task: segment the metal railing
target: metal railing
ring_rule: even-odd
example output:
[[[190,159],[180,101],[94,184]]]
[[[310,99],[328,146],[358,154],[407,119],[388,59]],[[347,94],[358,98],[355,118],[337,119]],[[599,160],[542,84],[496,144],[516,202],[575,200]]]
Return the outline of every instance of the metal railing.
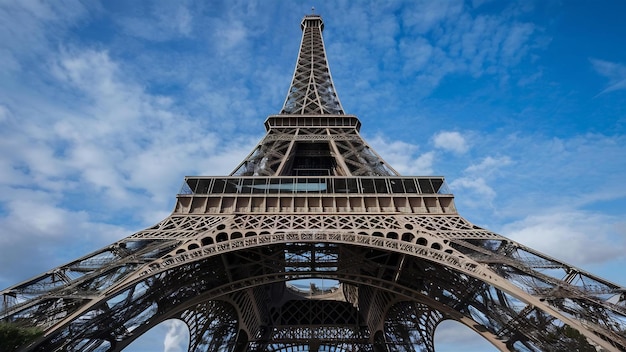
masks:
[[[341,194],[451,194],[443,177],[290,177],[186,177],[179,194],[184,195],[217,194],[272,194],[305,193]]]

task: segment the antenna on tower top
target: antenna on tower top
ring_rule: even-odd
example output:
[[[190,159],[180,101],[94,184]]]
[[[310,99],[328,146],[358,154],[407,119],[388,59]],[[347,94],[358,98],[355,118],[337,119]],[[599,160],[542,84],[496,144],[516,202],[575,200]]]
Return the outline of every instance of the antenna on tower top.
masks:
[[[315,11],[315,7],[312,7],[311,9],[312,13],[313,15]]]

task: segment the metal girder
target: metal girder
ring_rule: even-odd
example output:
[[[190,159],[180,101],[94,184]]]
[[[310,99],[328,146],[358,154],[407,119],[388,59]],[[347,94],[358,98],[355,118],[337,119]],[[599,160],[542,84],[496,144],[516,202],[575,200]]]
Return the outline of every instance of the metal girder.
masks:
[[[374,331],[384,325],[388,331],[399,329],[391,311],[394,302],[416,302],[429,307],[436,316],[463,322],[468,319],[484,329],[484,334],[514,347],[516,343],[542,350],[547,347],[542,341],[549,341],[552,347],[556,338],[565,347],[580,343],[580,339],[566,338],[583,325],[601,342],[606,338],[606,349],[623,350],[623,321],[626,311],[618,305],[608,306],[582,296],[565,304],[562,300],[533,295],[534,288],[511,284],[505,276],[466,257],[468,253],[461,253],[448,246],[442,237],[427,236],[423,228],[410,230],[415,235],[410,242],[395,238],[396,228],[405,227],[406,217],[389,215],[383,224],[377,217],[361,216],[362,224],[375,230],[355,231],[336,228],[342,221],[326,221],[326,228],[312,233],[305,231],[286,233],[280,229],[281,221],[270,223],[263,220],[255,228],[269,231],[265,234],[217,242],[191,250],[179,251],[195,240],[190,239],[131,275],[118,278],[118,282],[99,292],[95,290],[90,300],[81,301],[78,310],[75,303],[41,307],[37,314],[28,313],[28,308],[19,311],[19,304],[5,320],[37,322],[38,316],[66,316],[41,343],[42,350],[75,350],[95,341],[110,345],[112,350],[123,341],[136,338],[133,332],[143,324],[173,317],[172,313],[192,305],[233,296],[243,290],[253,290],[255,318],[255,325],[245,327],[250,341],[257,341],[254,334],[265,330],[279,331],[291,315],[296,317],[303,308],[287,298],[289,290],[283,288],[279,298],[271,294],[274,286],[289,280],[314,277],[337,280],[347,287],[357,287],[358,298],[351,301],[362,315],[352,321],[362,322],[358,331]],[[238,232],[240,223],[235,216],[213,225],[231,235]],[[409,329],[415,336],[396,336],[397,341],[424,340],[424,327],[418,324]],[[45,296],[65,296],[66,300],[73,297],[66,288],[73,287],[71,283],[65,288],[53,287]],[[320,318],[316,326],[343,326],[336,321],[324,321]],[[275,215],[283,217],[305,221],[301,215]],[[228,298],[233,306],[244,305],[242,300]],[[447,224],[457,223],[464,227],[467,223],[454,219]],[[571,324],[571,316],[580,319],[581,324]],[[172,228],[162,232],[175,234],[180,230]],[[239,316],[237,329],[244,327]],[[316,257],[324,259],[318,263],[310,258]],[[368,334],[368,342],[372,343],[373,334]],[[277,319],[283,324],[276,324],[270,317]]]
[[[328,146],[330,155],[336,166],[327,175],[340,176],[382,176],[399,175],[396,171],[379,156],[359,135],[356,127],[337,129],[327,127],[314,130],[310,128],[285,129],[277,128],[270,128],[266,135],[240,165],[235,169],[231,175],[242,176],[277,176],[293,174],[293,162],[296,155],[297,146],[315,143]]]
[[[311,15],[305,17],[302,22],[302,42],[292,82],[281,113],[286,114],[343,114],[343,109],[335,91],[326,57],[322,33],[324,25],[320,16]]]
[[[626,351],[626,289],[468,222],[458,214],[442,177],[401,177],[359,135],[360,122],[356,116],[344,114],[330,76],[322,37],[323,23],[318,15],[309,15],[302,21],[303,37],[293,80],[280,115],[270,116],[266,122],[267,134],[229,177],[187,177],[172,214],[159,223],[93,253],[0,292],[0,320],[44,329],[45,335],[23,349],[33,351],[121,351],[148,330],[167,319],[178,319],[190,327],[189,351],[435,351],[434,332],[441,321],[454,320],[465,325],[503,351]],[[334,283],[331,288],[301,290],[294,284],[300,280],[326,280]]]

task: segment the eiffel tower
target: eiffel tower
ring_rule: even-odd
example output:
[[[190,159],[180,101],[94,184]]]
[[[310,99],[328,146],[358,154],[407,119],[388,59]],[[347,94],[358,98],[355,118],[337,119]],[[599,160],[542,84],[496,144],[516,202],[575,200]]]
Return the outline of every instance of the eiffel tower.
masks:
[[[37,326],[45,334],[22,349],[30,351],[120,351],[151,328],[168,319],[179,319],[189,327],[189,351],[435,351],[434,331],[444,319],[460,322],[503,351],[626,351],[626,289],[473,224],[459,215],[443,177],[401,176],[370,147],[359,134],[361,125],[357,116],[345,114],[334,87],[327,60],[322,35],[324,24],[319,15],[306,15],[301,23],[302,39],[292,82],[281,112],[265,119],[266,136],[228,177],[186,177],[171,215],[159,223],[83,257],[2,291],[1,321],[23,326]]]

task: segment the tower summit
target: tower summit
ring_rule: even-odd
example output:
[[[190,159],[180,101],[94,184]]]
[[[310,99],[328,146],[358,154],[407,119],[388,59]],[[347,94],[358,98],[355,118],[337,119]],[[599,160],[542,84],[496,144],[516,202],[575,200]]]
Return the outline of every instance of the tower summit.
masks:
[[[326,58],[326,54],[322,35],[324,24],[320,15],[308,15],[301,21],[302,40],[292,82],[282,110],[281,114],[319,115],[324,114],[338,115],[344,112],[335,90]]]
[[[293,79],[281,112],[265,119],[266,136],[228,177],[186,176],[171,215],[157,224],[67,264],[1,291],[0,320],[17,325],[43,329],[44,335],[22,348],[29,351],[120,351],[151,328],[168,319],[179,319],[190,328],[188,351],[435,351],[434,329],[444,320],[454,320],[465,325],[503,351],[626,351],[626,289],[473,224],[459,215],[442,176],[401,176],[359,136],[360,122],[356,116],[345,114],[336,93],[328,65],[322,35],[324,24],[319,15],[306,15],[301,23],[302,39]]]

